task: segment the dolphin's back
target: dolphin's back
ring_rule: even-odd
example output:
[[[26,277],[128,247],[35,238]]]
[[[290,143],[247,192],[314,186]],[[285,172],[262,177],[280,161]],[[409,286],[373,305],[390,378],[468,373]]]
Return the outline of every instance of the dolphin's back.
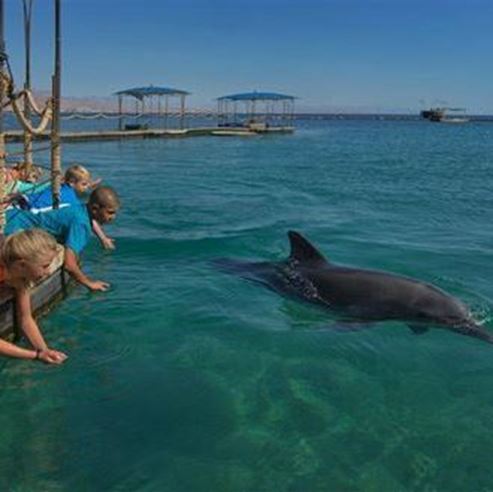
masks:
[[[447,312],[452,318],[463,320],[468,316],[467,308],[458,300],[430,284],[402,276],[375,270],[369,270],[328,265],[322,269],[315,269],[299,265],[305,276],[309,278],[316,288],[321,301],[337,311],[343,311],[350,315],[374,319],[399,319],[419,321],[430,321],[443,318],[443,313]]]

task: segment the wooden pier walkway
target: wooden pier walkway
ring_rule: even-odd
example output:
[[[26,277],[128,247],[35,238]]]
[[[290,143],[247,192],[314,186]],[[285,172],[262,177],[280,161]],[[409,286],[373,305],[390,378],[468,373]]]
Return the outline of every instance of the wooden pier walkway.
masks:
[[[260,134],[283,133],[290,133],[294,132],[294,127],[271,127],[261,130],[252,130],[248,128],[236,127],[208,127],[181,129],[158,129],[110,131],[76,132],[63,132],[60,134],[62,141],[67,142],[97,141],[130,139],[191,137],[198,136],[242,136]],[[17,143],[23,142],[23,131],[9,131],[4,133],[7,141]],[[45,132],[40,135],[36,135],[36,140],[50,140],[50,132]]]

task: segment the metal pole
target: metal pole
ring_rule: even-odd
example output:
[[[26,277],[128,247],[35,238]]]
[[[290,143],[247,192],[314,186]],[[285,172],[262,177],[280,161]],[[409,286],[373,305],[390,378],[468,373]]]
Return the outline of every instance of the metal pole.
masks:
[[[58,208],[60,203],[61,167],[61,153],[60,130],[60,108],[61,86],[61,0],[55,0],[55,71],[52,80],[53,114],[52,122],[51,143],[51,176],[53,203],[53,209]]]
[[[24,88],[27,92],[31,90],[31,26],[32,8],[33,0],[23,0],[24,28],[25,52],[25,77]],[[27,167],[28,174],[33,163],[33,138],[31,134],[28,130],[24,130],[24,161]],[[27,121],[31,122],[31,109],[27,93],[24,98],[24,114]]]
[[[123,129],[123,125],[122,108],[122,96],[120,93],[118,96],[118,103],[119,121],[119,125],[118,127],[120,131]]]
[[[185,109],[185,95],[181,95],[181,109],[181,115],[180,128],[183,129],[184,129],[184,125]]]
[[[0,201],[3,201],[6,193],[5,186],[5,177],[6,179],[5,170],[5,144],[3,118],[3,106],[5,95],[5,87],[4,82],[2,79],[0,82]],[[0,75],[4,74],[6,56],[5,51],[4,28],[4,0],[0,0]],[[0,233],[3,233],[5,222],[5,210],[4,206],[0,206]]]
[[[164,128],[167,129],[168,127],[168,116],[169,106],[168,95],[165,95],[165,113]]]

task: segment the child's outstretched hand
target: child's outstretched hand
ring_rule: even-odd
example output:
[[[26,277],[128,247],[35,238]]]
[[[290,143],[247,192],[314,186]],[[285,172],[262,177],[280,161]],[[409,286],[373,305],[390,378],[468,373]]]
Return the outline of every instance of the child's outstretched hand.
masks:
[[[101,238],[101,243],[104,249],[113,250],[115,249],[114,239],[113,239],[106,236],[103,238]]]
[[[87,285],[88,288],[92,291],[106,291],[110,288],[110,284],[106,282],[102,281],[90,281]]]
[[[90,187],[92,189],[94,189],[102,182],[102,178],[98,178],[98,179],[92,181]]]
[[[62,352],[48,348],[39,352],[38,353],[37,359],[48,364],[53,364],[60,365],[66,360],[68,356]]]

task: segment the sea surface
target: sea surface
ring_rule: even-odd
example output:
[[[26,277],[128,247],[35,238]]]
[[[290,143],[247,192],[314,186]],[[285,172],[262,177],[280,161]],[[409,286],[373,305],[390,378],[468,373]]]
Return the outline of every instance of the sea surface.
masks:
[[[95,278],[112,282],[109,293],[92,294],[79,287],[40,322],[50,344],[71,356],[61,368],[8,359],[0,362],[0,490],[17,492],[50,491],[283,492],[340,491],[493,491],[493,345],[437,328],[417,336],[402,322],[383,322],[368,330],[346,333],[329,329],[335,316],[214,269],[212,260],[226,257],[255,260],[281,260],[289,254],[287,230],[302,231],[332,262],[391,271],[431,282],[466,301],[478,317],[493,331],[493,124],[442,125],[419,121],[328,120],[298,122],[296,134],[245,138],[207,137],[68,144],[63,147],[64,163],[81,162],[119,191],[123,205],[116,223],[106,228],[117,244],[116,252],[104,252],[94,240],[84,253],[84,268]]]

